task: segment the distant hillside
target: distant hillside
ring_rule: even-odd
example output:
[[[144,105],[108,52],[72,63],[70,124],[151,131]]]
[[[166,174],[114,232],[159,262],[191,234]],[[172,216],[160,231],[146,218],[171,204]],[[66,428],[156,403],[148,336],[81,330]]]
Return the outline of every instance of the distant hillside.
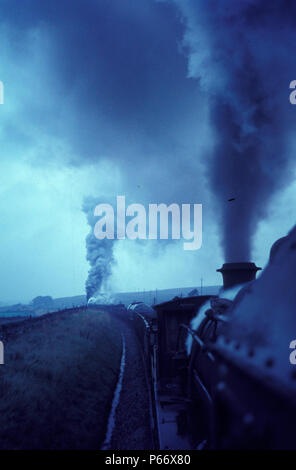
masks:
[[[67,308],[75,306],[81,306],[86,304],[86,296],[84,295],[76,295],[78,296],[69,297],[65,297],[53,299],[53,301],[55,309],[60,309]]]
[[[126,306],[135,301],[142,301],[148,305],[152,305],[170,300],[177,296],[181,297],[185,297],[189,295],[217,295],[221,287],[222,286],[205,286],[202,288],[194,286],[195,287],[188,287],[143,291],[129,292],[113,293],[113,303],[124,303]],[[29,316],[37,316],[63,309],[82,306],[86,305],[86,295],[77,295],[77,296],[52,299],[48,302],[41,303],[42,298],[38,301],[37,305],[30,304],[28,305],[19,304],[5,307],[0,307],[0,317]],[[48,297],[44,297],[45,301]]]
[[[201,289],[195,286],[193,287],[186,287],[180,288],[164,289],[149,291],[127,292],[113,294],[115,300],[114,303],[123,303],[127,305],[134,301],[142,301],[148,305],[152,305],[170,300],[177,296],[181,297],[185,297],[189,295],[189,293],[192,295],[217,295],[222,286],[206,286]],[[198,294],[195,292],[198,291]]]

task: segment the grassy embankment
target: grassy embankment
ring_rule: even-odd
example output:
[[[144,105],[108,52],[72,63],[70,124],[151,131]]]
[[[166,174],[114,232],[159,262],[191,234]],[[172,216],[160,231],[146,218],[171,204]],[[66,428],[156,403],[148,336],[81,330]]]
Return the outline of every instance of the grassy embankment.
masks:
[[[38,320],[28,320],[4,333],[5,364],[0,366],[0,449],[99,449],[105,435],[107,421],[114,389],[116,384],[121,355],[121,334],[114,326],[109,314],[101,311],[88,311],[82,309],[78,312],[57,313]]]

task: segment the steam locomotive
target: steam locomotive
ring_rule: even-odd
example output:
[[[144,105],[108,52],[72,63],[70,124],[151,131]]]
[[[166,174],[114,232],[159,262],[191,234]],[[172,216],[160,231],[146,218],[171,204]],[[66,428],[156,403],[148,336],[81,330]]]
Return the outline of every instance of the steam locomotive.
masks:
[[[226,263],[219,271],[223,274],[224,290],[219,296],[202,295],[176,299],[150,307],[138,301],[128,307],[142,347],[151,400],[152,423],[155,447],[161,449],[296,449],[296,438],[294,427],[296,416],[296,367],[289,364],[289,344],[281,340],[281,332],[272,335],[268,322],[268,312],[264,311],[257,321],[254,315],[269,305],[264,299],[266,287],[270,269],[264,270],[259,280],[255,280],[258,269],[254,263]],[[275,244],[271,252],[273,256],[282,242]],[[250,309],[250,298],[254,304]],[[276,355],[276,351],[281,351],[282,355]]]

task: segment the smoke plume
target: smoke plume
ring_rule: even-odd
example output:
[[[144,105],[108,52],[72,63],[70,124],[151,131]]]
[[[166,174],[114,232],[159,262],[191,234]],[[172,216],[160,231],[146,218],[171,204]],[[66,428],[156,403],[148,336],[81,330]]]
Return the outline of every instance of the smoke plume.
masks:
[[[223,243],[226,261],[245,261],[250,259],[251,241],[258,222],[266,214],[268,198],[288,180],[290,151],[289,146],[289,132],[293,123],[293,108],[289,103],[289,82],[296,77],[295,59],[296,33],[295,23],[296,13],[296,3],[291,1],[270,2],[263,0],[236,0],[228,1],[215,0],[183,1],[175,0],[181,10],[186,28],[183,45],[189,60],[188,73],[190,77],[197,78],[208,99],[210,111],[210,123],[214,130],[214,142],[208,164],[208,179],[215,195],[223,229]]]
[[[111,274],[112,266],[114,265],[113,246],[116,239],[112,240],[108,239],[99,240],[94,235],[94,227],[97,219],[94,215],[94,208],[102,201],[96,198],[89,197],[84,199],[83,210],[87,217],[88,223],[91,228],[89,233],[86,238],[87,259],[90,265],[90,269],[88,273],[88,277],[85,284],[86,290],[87,301],[92,298],[95,299],[99,299],[99,303],[107,303],[110,299],[109,293],[103,293],[102,290],[108,290],[108,280]]]

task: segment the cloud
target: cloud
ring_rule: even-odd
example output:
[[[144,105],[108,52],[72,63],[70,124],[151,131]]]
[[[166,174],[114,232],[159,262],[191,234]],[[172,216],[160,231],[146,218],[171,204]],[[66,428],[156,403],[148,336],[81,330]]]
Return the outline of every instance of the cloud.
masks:
[[[194,285],[197,278],[208,271],[210,283],[219,278],[214,270],[223,259],[218,244],[219,223],[223,207],[212,198],[214,182],[219,183],[218,174],[209,170],[213,164],[212,145],[217,139],[206,95],[200,91],[217,89],[223,95],[228,79],[220,62],[215,68],[208,38],[223,35],[223,27],[215,36],[206,27],[215,25],[207,15],[209,3],[203,3],[198,42],[195,28],[198,18],[191,2],[183,1],[180,11],[174,2],[100,0],[39,2],[35,0],[3,0],[1,4],[0,32],[1,36],[0,78],[5,84],[5,104],[0,106],[0,119],[3,228],[1,236],[1,277],[7,298],[31,298],[40,294],[60,295],[82,292],[87,270],[84,241],[88,229],[81,207],[84,196],[104,195],[105,202],[113,201],[115,195],[124,194],[129,203],[203,203],[204,227],[202,250],[187,256],[176,244],[167,248],[136,244],[133,250],[129,244],[117,243],[114,256],[118,259],[112,281],[119,290],[128,288],[126,278],[129,268],[134,279],[153,288],[156,282],[165,287],[180,284]],[[289,77],[286,69],[275,75],[270,65],[267,78],[286,100],[286,90],[280,86]],[[257,13],[265,26],[264,9],[254,6],[248,17],[248,22],[253,22],[259,45],[261,30],[255,23]],[[279,27],[276,33],[279,45],[275,47],[270,34],[268,44],[275,49],[276,57],[284,61],[289,52],[283,53]],[[289,42],[288,32],[282,31],[282,43]],[[170,256],[174,256],[174,262],[180,269],[171,269]],[[220,188],[221,198],[233,196]],[[69,280],[69,272],[75,272],[76,281]],[[232,60],[238,63],[239,56],[232,55]],[[276,10],[270,16],[275,22]],[[209,69],[214,79],[209,82]],[[15,230],[17,222],[23,230]],[[149,266],[143,276],[144,264]],[[230,39],[226,36],[221,44]],[[221,11],[217,10],[214,20]],[[27,273],[25,282],[23,272]]]

